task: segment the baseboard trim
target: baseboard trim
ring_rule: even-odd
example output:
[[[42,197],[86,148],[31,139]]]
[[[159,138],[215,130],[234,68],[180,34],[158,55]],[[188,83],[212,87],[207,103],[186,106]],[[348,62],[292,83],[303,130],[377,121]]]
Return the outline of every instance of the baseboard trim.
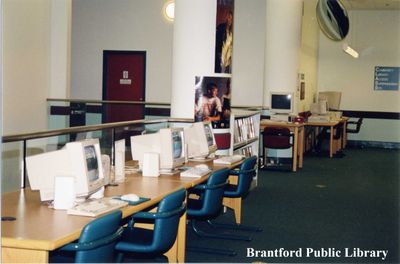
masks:
[[[365,141],[353,140],[349,140],[348,139],[347,144],[349,147],[360,148],[373,148],[392,149],[400,149],[400,143],[393,142],[389,142],[371,141]]]

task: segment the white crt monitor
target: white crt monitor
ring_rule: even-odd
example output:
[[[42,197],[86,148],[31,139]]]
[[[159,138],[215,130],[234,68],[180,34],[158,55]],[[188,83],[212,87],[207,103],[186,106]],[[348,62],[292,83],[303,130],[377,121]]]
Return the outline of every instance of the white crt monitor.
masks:
[[[101,159],[100,145],[98,139],[89,139],[81,141],[67,143],[63,149],[58,150],[31,156],[26,158],[27,173],[31,189],[40,191],[40,197],[41,201],[54,200],[54,184],[56,176],[70,176],[75,178],[75,192],[76,196],[87,196],[95,192],[104,186],[104,177]]]
[[[197,122],[193,123],[191,127],[185,128],[185,141],[187,145],[187,154],[188,158],[205,158],[211,153],[215,152],[217,148],[211,124],[210,122]]]
[[[153,134],[148,134],[133,136],[129,139],[131,139],[131,148],[132,160],[136,160],[139,164],[139,168],[141,169],[143,164],[143,158],[145,153],[155,152],[160,154],[160,138],[158,134],[159,133],[151,133]]]
[[[318,101],[326,100],[328,105],[328,110],[338,110],[340,109],[341,97],[341,92],[333,91],[327,91],[323,92],[319,92],[318,97]]]
[[[282,114],[287,114],[292,113],[293,109],[293,95],[292,93],[278,92],[271,92],[270,95],[270,109],[273,113]]]
[[[203,122],[205,134],[206,136],[208,148],[209,154],[214,153],[217,149],[216,141],[214,135],[212,126],[211,122]]]
[[[173,169],[183,165],[185,161],[185,147],[184,128],[165,128],[159,130],[160,142],[160,169]]]
[[[185,160],[185,152],[184,147],[185,145],[184,132],[183,128],[164,128],[166,129],[161,129],[156,133],[134,136],[131,137],[131,147],[132,159],[139,161],[139,167],[142,168],[143,162],[143,158],[145,153],[158,153],[160,156],[160,169],[173,169],[184,164]]]

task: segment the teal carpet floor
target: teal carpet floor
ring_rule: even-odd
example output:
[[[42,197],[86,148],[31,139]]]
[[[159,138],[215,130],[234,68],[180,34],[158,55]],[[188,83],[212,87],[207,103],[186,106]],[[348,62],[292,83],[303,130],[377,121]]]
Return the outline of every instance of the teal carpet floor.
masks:
[[[186,253],[186,262],[219,262],[230,263],[234,262],[293,263],[399,263],[399,168],[400,150],[364,149],[348,149],[344,158],[304,157],[304,168],[295,173],[284,171],[260,171],[258,178],[258,187],[252,191],[244,201],[242,215],[243,223],[260,226],[264,232],[257,233],[235,232],[239,234],[249,234],[254,239],[248,242],[198,238],[188,227],[187,234],[187,246],[202,246],[214,248],[231,249],[237,251],[237,256],[233,257],[190,252]],[[220,222],[233,222],[233,212],[228,212],[216,219]],[[253,249],[260,252],[258,257],[248,257],[247,253]],[[297,256],[284,256],[291,250],[297,251]],[[205,226],[204,229],[213,232],[220,232]],[[385,258],[383,251],[388,253]]]

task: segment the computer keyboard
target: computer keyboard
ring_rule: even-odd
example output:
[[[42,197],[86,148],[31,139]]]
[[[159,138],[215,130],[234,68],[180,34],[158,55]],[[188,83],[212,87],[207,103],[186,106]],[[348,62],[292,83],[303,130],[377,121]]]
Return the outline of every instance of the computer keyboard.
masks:
[[[213,163],[216,164],[220,164],[229,165],[237,162],[243,159],[243,156],[239,155],[234,155],[232,156],[224,156],[214,160]]]
[[[181,172],[180,176],[183,177],[193,177],[198,178],[203,176],[211,172],[211,170],[207,167],[193,167],[189,169],[182,172]]]
[[[128,205],[128,202],[115,199],[114,199],[110,197],[104,197],[104,198],[93,200],[88,200],[82,203],[80,203],[71,208],[67,210],[67,214],[84,216],[95,217],[123,207]]]

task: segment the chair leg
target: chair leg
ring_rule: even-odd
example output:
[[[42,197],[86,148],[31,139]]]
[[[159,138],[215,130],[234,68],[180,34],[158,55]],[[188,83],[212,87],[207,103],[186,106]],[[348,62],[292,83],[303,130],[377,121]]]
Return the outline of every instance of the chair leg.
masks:
[[[261,232],[263,231],[260,227],[248,226],[240,224],[227,224],[215,223],[210,220],[207,220],[208,225],[214,228],[224,228],[236,230],[246,231],[257,232]]]
[[[192,229],[195,233],[197,235],[200,237],[209,238],[221,239],[234,240],[245,241],[249,241],[253,240],[251,238],[246,236],[242,236],[227,234],[215,234],[207,233],[198,229],[198,228],[196,225],[197,220],[191,220],[191,225]]]

